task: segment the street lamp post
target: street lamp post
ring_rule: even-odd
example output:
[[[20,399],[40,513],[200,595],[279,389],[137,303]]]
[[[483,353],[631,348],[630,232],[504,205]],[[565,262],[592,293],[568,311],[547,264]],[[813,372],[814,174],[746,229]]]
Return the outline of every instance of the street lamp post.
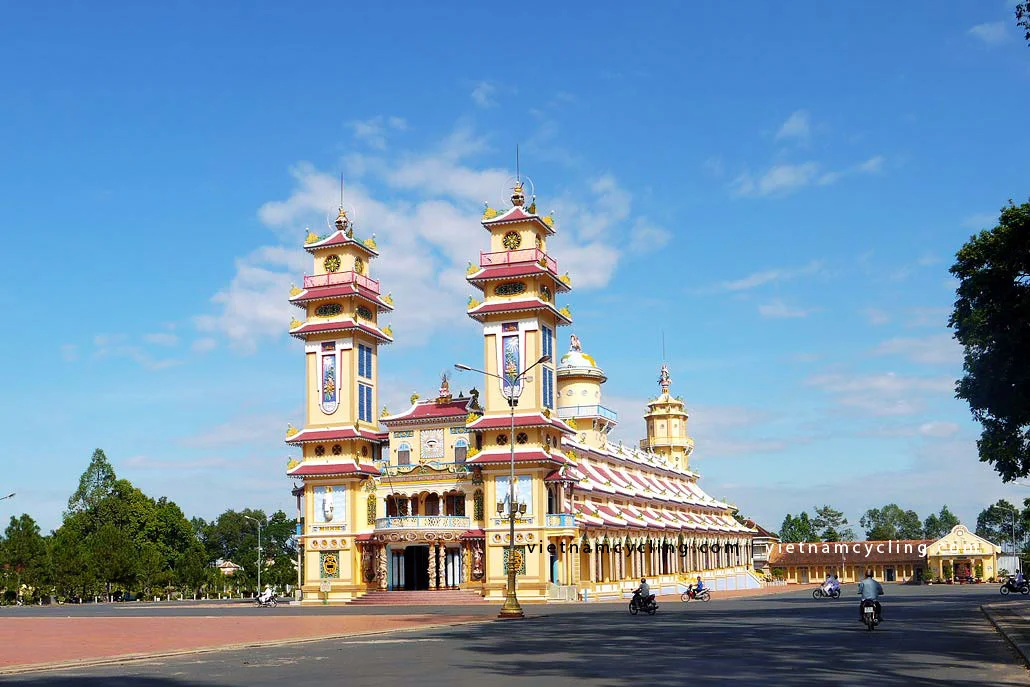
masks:
[[[527,504],[516,504],[515,495],[515,426],[514,411],[522,391],[522,382],[529,371],[538,365],[549,362],[552,358],[546,354],[515,377],[505,377],[461,364],[454,364],[458,370],[478,372],[502,380],[502,389],[510,408],[510,433],[509,437],[510,453],[509,496],[509,540],[507,565],[508,571],[506,598],[498,617],[505,619],[524,618],[524,613],[518,601],[516,591],[515,536],[515,523],[517,514],[526,512]],[[503,513],[503,503],[498,501],[498,514]]]
[[[243,517],[256,523],[258,532],[257,563],[257,594],[261,595],[261,574],[262,560],[261,537],[261,530],[262,526],[260,520],[253,518],[254,517],[244,515]]]
[[[302,593],[301,588],[303,583],[302,568],[302,544],[303,540],[301,539],[302,531],[302,511],[301,507],[304,490],[303,485],[293,487],[292,494],[297,498],[297,512],[296,535],[297,557],[297,588],[294,596],[299,602]]]
[[[5,496],[1,497],[0,496],[0,501],[8,499],[13,497],[17,494],[13,493],[11,493]]]

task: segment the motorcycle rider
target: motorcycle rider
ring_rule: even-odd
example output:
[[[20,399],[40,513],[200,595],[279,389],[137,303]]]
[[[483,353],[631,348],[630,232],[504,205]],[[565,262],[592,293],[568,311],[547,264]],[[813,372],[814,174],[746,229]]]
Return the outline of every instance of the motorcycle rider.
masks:
[[[833,574],[829,581],[828,593],[832,593],[840,590],[840,583],[837,575]]]
[[[259,595],[258,599],[259,603],[265,604],[270,601],[274,594],[271,585],[266,585],[265,590]]]
[[[649,586],[647,583],[646,578],[642,578],[640,585],[635,591],[634,593],[638,598],[641,605],[646,604],[652,597]]]
[[[862,610],[863,602],[870,599],[874,604],[874,612],[877,621],[882,621],[882,608],[877,598],[885,593],[884,592],[881,584],[873,578],[872,570],[867,570],[864,579],[858,584],[858,592],[861,597],[860,608],[860,621],[864,621]]]

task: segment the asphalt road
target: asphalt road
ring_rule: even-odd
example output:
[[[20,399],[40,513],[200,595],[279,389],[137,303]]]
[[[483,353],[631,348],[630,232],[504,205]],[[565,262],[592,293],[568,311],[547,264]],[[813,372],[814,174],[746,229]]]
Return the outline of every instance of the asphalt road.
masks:
[[[1030,674],[1012,649],[985,619],[978,607],[983,602],[1001,600],[994,585],[971,587],[886,587],[883,624],[871,633],[859,622],[854,585],[848,585],[843,599],[815,601],[807,590],[784,595],[684,604],[662,604],[656,616],[630,616],[623,605],[529,606],[526,620],[344,640],[311,642],[256,650],[239,650],[7,677],[4,683],[51,687],[140,685],[144,687],[267,686],[322,684],[371,685],[397,684],[463,686],[549,685],[644,686],[755,684],[794,685],[1030,685]],[[1030,603],[1028,598],[1012,599],[1009,603]],[[336,612],[371,611],[354,607]],[[293,613],[295,609],[262,609]]]

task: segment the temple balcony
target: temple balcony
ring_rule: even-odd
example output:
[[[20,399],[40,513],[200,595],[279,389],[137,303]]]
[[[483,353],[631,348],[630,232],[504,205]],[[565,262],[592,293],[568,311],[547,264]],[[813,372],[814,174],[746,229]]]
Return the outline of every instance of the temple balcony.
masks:
[[[487,267],[536,263],[540,264],[553,273],[557,274],[557,262],[541,250],[536,248],[509,251],[491,252],[481,252],[480,261],[480,267]]]
[[[576,527],[576,523],[574,514],[546,514],[546,526],[552,528],[572,528]]]
[[[470,528],[470,517],[464,516],[416,515],[418,516],[395,516],[375,519],[375,530],[398,530],[437,529],[466,530]]]
[[[617,412],[598,404],[593,405],[561,406],[557,408],[558,417],[562,419],[582,417],[601,417],[613,421],[617,421]]]
[[[315,275],[305,276],[303,282],[303,288],[305,289],[355,284],[376,294],[380,293],[380,282],[352,271],[345,272],[337,272]]]

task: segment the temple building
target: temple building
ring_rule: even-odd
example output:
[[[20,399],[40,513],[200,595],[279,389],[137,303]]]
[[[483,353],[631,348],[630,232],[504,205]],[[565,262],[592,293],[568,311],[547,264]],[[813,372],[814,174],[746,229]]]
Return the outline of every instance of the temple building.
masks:
[[[435,396],[422,400],[415,394],[403,413],[374,412],[378,402],[379,346],[392,342],[392,331],[377,320],[394,306],[369,273],[369,262],[378,255],[374,240],[359,241],[343,207],[329,236],[309,235],[304,247],[314,258],[314,271],[289,298],[305,315],[291,324],[290,334],[305,341],[306,419],[303,429],[288,428],[286,443],[300,447],[302,455],[289,461],[287,476],[303,482],[303,517],[298,529],[302,548],[303,603],[343,603],[378,592],[459,589],[494,602],[505,598],[509,566],[515,567],[520,602],[624,597],[644,577],[661,593],[678,592],[699,575],[715,590],[759,587],[752,568],[752,541],[758,530],[736,519],[735,508],[704,493],[688,463],[694,449],[684,400],[671,394],[671,372],[662,364],[658,395],[647,405],[645,438],[634,447],[608,441],[618,415],[603,405],[602,387],[608,377],[574,334],[559,358],[558,330],[573,323],[570,308],[557,303],[573,286],[546,248],[556,229],[552,216],[541,216],[519,180],[504,211],[486,207],[481,224],[490,237],[488,247],[468,269],[467,280],[482,296],[469,298],[466,313],[483,327],[483,369],[470,371],[480,388],[455,396],[445,375]],[[509,536],[511,512],[516,516],[514,547]]]

